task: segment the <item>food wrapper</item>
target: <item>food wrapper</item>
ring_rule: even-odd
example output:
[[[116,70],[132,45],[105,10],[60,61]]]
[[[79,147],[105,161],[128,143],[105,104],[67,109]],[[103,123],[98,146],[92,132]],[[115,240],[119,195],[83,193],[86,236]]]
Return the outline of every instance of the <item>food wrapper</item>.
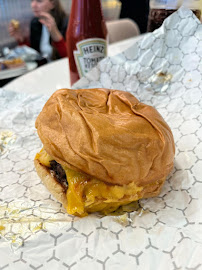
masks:
[[[40,56],[39,52],[34,49],[30,47],[25,45],[20,45],[22,46],[18,46],[11,50],[10,49],[7,55],[6,53],[5,59],[11,59],[20,58],[27,62],[31,61],[35,61]]]
[[[189,9],[181,8],[176,12],[166,19],[161,27],[152,33],[146,34],[143,38],[121,54],[103,60],[87,76],[76,83],[73,88],[86,88],[103,87],[128,91],[135,95],[140,101],[153,106],[159,111],[171,128],[174,135],[176,146],[176,152],[173,171],[168,177],[161,192],[158,197],[141,200],[121,209],[112,215],[106,216],[95,214],[82,218],[69,216],[62,207],[50,194],[42,184],[34,169],[33,160],[36,153],[41,147],[41,143],[34,126],[36,118],[49,96],[37,96],[0,90],[0,132],[1,136],[0,173],[0,269],[108,269],[202,269],[201,257],[202,251],[202,212],[201,208],[202,198],[202,92],[201,84],[202,78],[202,25]]]

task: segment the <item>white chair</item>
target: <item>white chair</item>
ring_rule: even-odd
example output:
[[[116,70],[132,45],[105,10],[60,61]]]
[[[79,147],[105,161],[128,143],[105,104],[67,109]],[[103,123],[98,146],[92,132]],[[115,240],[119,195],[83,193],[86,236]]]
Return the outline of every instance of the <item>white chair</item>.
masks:
[[[106,21],[107,30],[108,30],[109,39],[109,43],[113,43],[116,42],[132,37],[136,36],[140,34],[140,31],[138,25],[133,20],[126,18],[117,20],[110,21]]]

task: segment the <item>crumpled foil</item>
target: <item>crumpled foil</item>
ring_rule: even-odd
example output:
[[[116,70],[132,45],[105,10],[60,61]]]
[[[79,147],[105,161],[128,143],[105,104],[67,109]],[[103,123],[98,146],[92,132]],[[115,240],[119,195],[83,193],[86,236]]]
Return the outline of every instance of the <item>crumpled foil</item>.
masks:
[[[40,181],[34,169],[33,160],[36,153],[41,147],[41,143],[37,135],[34,125],[37,116],[48,98],[47,96],[37,96],[7,91],[0,89],[0,132],[10,132],[15,140],[8,144],[0,157],[0,269],[102,269],[106,270],[119,269],[156,269],[202,269],[202,195],[202,76],[202,25],[189,9],[182,8],[166,19],[161,27],[152,33],[148,34],[124,52],[114,57],[104,59],[84,78],[74,85],[74,88],[85,88],[102,87],[129,91],[137,97],[140,101],[153,106],[161,113],[173,131],[176,145],[176,153],[173,170],[158,197],[141,200],[109,216],[102,216],[98,214],[92,214],[83,218],[73,217],[67,214],[60,203],[56,202]]]

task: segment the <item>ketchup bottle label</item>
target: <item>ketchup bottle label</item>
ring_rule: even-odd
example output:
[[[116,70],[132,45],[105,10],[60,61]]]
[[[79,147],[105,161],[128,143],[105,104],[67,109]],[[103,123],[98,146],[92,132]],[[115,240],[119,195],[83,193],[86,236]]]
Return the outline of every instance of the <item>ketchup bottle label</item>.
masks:
[[[97,38],[90,38],[81,41],[76,44],[77,50],[74,51],[74,55],[75,61],[80,78],[81,77],[88,73],[92,68],[96,66],[99,61],[106,57],[107,53],[107,42],[105,39]]]

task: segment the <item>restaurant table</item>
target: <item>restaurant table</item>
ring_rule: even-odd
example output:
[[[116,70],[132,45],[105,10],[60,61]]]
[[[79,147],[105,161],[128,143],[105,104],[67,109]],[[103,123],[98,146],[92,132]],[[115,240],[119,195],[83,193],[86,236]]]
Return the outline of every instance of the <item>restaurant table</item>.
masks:
[[[15,79],[2,87],[5,89],[19,92],[32,93],[38,93],[43,94],[50,95],[58,89],[65,88],[71,88],[70,83],[68,58],[62,58],[62,59],[54,61],[50,63],[44,65],[30,72]],[[136,42],[142,38],[146,34],[140,35],[124,40],[115,43],[109,44],[108,49],[108,56],[113,56],[125,50],[131,46]]]

